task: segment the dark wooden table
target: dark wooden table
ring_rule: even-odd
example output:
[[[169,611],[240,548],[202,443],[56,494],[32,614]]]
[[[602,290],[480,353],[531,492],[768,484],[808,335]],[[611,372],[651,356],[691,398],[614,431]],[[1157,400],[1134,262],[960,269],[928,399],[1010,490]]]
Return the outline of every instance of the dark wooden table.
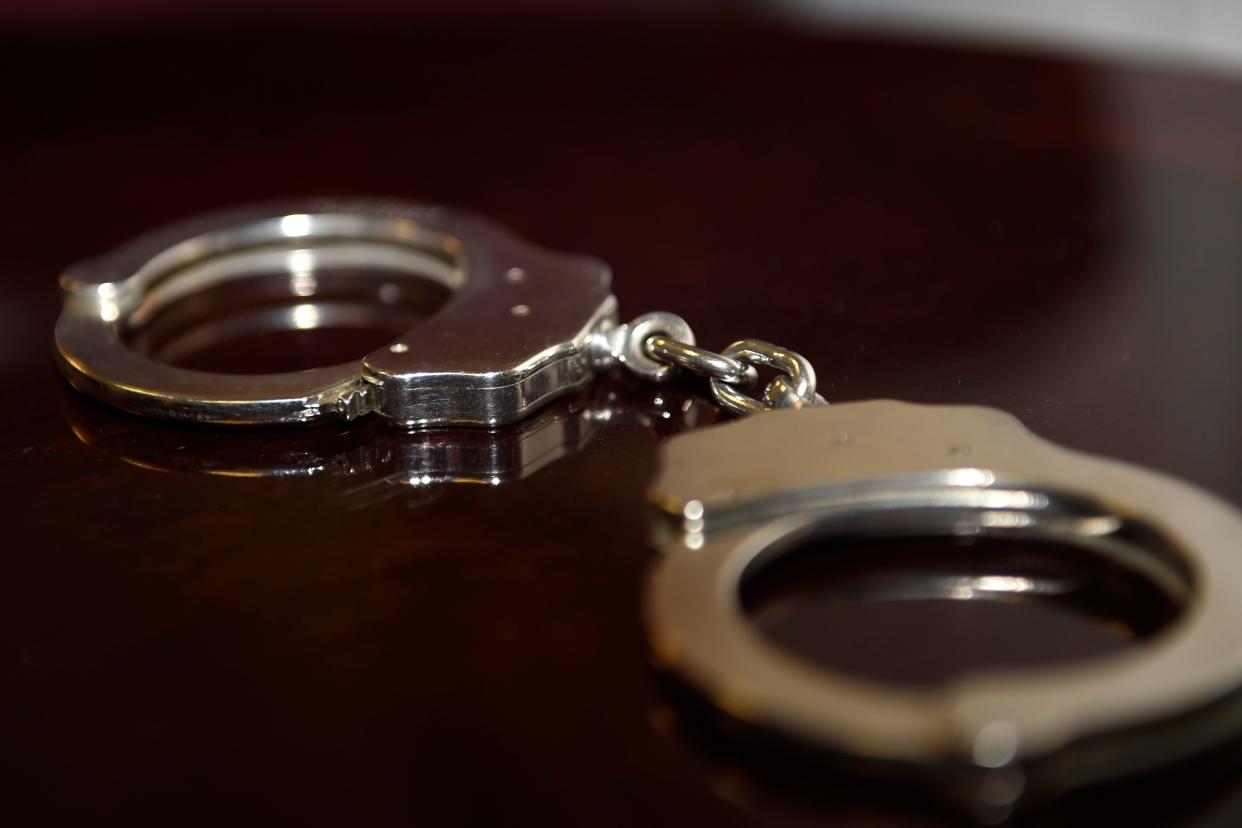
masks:
[[[1101,65],[829,33],[803,34],[730,18],[625,19],[186,29],[57,37],[8,35],[0,44],[6,87],[0,143],[0,362],[7,398],[0,417],[2,806],[12,825],[115,821],[133,824],[801,824],[944,825],[956,818],[929,800],[825,771],[804,772],[697,733],[647,669],[636,604],[650,553],[643,490],[664,435],[716,419],[693,384],[663,394],[616,377],[523,426],[494,433],[403,435],[376,427],[243,434],[150,425],[79,400],[57,378],[50,351],[58,269],[171,218],[251,200],[305,194],[381,194],[454,204],[489,214],[543,245],[597,254],[613,264],[624,315],[664,307],[686,316],[709,347],[751,335],[785,343],[812,358],[830,400],[884,398],[1000,406],[1051,440],[1166,470],[1242,504],[1242,232],[1242,85],[1185,72]],[[1242,818],[1242,757],[1236,749],[1164,775],[1075,797],[1031,817],[1032,824],[1234,824]],[[452,446],[501,485],[401,486],[402,457]]]

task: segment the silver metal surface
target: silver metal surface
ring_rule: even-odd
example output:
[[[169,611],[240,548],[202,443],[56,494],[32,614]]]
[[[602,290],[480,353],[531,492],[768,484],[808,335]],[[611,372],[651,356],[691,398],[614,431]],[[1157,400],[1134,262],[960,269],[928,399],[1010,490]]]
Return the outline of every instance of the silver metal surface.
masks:
[[[322,199],[249,207],[200,217],[150,233],[106,256],[70,267],[60,280],[65,306],[56,328],[56,348],[62,371],[74,388],[131,412],[183,420],[228,424],[310,423],[376,413],[401,426],[498,425],[521,419],[547,401],[592,379],[595,371],[588,349],[599,333],[615,325],[616,304],[607,267],[597,260],[554,253],[532,246],[485,219],[465,213],[395,201]],[[283,374],[237,375],[191,371],[159,362],[128,347],[124,337],[171,303],[216,284],[252,274],[256,263],[284,263],[293,279],[324,264],[394,270],[439,281],[453,290],[451,297],[430,319],[359,362]]]
[[[709,379],[713,399],[732,414],[746,416],[780,408],[800,408],[804,406],[826,404],[826,400],[815,392],[816,378],[811,363],[800,354],[760,340],[746,339],[735,342],[719,354],[697,346],[693,331],[681,317],[667,312],[652,312],[597,336],[593,349],[597,366],[623,364],[642,379],[658,383],[670,380],[680,368]],[[749,396],[743,389],[758,382],[756,366],[767,367],[780,372],[765,386],[759,399]]]
[[[991,819],[1002,817],[1016,804],[1169,763],[1228,739],[1242,728],[1242,517],[1236,509],[1201,490],[1154,472],[1060,448],[1031,434],[1009,415],[985,408],[924,406],[876,401],[771,413],[671,438],[649,497],[668,517],[662,552],[646,590],[645,617],[653,658],[735,722],[778,733],[879,773],[923,779]],[[1182,610],[1171,625],[1127,652],[1056,667],[980,669],[930,689],[888,684],[822,668],[774,645],[746,618],[739,593],[745,579],[812,539],[902,535],[994,535],[1054,540],[1145,578]]]
[[[750,385],[757,381],[757,373],[753,367],[735,359],[708,350],[687,342],[660,336],[655,336],[648,339],[645,344],[647,354],[656,360],[667,364],[671,364],[699,375],[736,385]]]
[[[647,347],[647,342],[654,337],[665,337],[680,340],[692,346],[696,343],[694,333],[686,321],[675,314],[663,311],[654,311],[642,315],[617,329],[614,335],[614,348],[617,361],[639,377],[649,382],[662,383],[670,380],[675,376],[677,366],[670,362],[662,362],[653,357]]]
[[[816,375],[810,362],[800,354],[760,340],[745,339],[733,343],[724,350],[723,355],[748,365],[768,367],[781,372],[765,388],[759,401],[751,397],[738,387],[713,376],[710,383],[713,397],[732,413],[744,416],[779,408],[800,408],[804,406],[827,404],[816,392]]]
[[[233,431],[224,438],[211,431],[194,431],[117,416],[76,399],[68,399],[62,409],[72,434],[84,445],[102,450],[135,467],[156,471],[255,480],[266,478],[343,477],[357,482],[349,490],[349,508],[359,507],[360,494],[395,486],[438,488],[460,484],[499,485],[527,477],[583,449],[597,434],[620,429],[684,430],[708,422],[716,412],[709,403],[690,398],[674,405],[665,391],[653,389],[647,399],[631,393],[623,400],[601,383],[586,390],[579,397],[546,406],[523,420],[502,428],[401,430],[372,424],[341,431],[335,439],[325,441],[322,435],[309,430],[291,430],[274,441],[268,432]]]
[[[608,267],[597,260],[560,254],[534,247],[487,220],[466,213],[394,201],[324,199],[247,207],[200,217],[150,233],[105,256],[70,267],[60,280],[65,305],[54,338],[62,374],[80,391],[136,414],[219,424],[274,424],[350,420],[373,412],[403,427],[508,424],[618,364],[653,383],[666,382],[682,367],[709,378],[715,400],[735,415],[821,403],[810,362],[798,354],[758,340],[741,340],[720,355],[696,346],[693,330],[680,316],[657,310],[618,326]],[[135,347],[162,312],[205,291],[267,271],[288,272],[290,296],[312,298],[317,290],[316,270],[346,268],[431,280],[452,291],[448,301],[425,321],[362,360],[304,371],[270,374],[221,374],[189,370],[168,364],[216,335],[248,335],[265,328],[361,327],[385,317],[382,307],[372,312],[365,303],[262,308],[224,322],[183,331],[154,350]],[[741,389],[757,382],[756,365],[780,371],[756,400]],[[376,292],[382,303],[401,291],[395,284],[382,284]]]

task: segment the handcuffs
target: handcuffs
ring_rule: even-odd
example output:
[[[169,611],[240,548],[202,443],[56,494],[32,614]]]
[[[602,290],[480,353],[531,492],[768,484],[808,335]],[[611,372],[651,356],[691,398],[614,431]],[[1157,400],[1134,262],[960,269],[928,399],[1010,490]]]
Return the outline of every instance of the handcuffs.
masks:
[[[659,556],[645,590],[644,617],[652,660],[732,724],[788,740],[866,771],[923,782],[979,814],[993,816],[1091,784],[1153,769],[1221,744],[1242,729],[1242,513],[1202,490],[1152,471],[1060,448],[1031,434],[1013,417],[992,409],[876,401],[827,405],[816,392],[815,372],[803,356],[765,342],[744,339],[717,353],[700,348],[684,319],[658,311],[620,325],[607,267],[601,261],[538,249],[478,215],[393,200],[324,200],[254,206],[200,217],[146,235],[107,255],[70,267],[61,278],[64,307],[54,333],[59,366],[71,386],[136,415],[228,425],[312,424],[375,415],[403,428],[503,425],[517,421],[619,365],[649,382],[666,382],[680,369],[706,376],[716,403],[743,419],[669,438],[649,496],[658,514]],[[1128,652],[1055,667],[979,669],[932,688],[891,685],[814,665],[768,641],[747,618],[739,595],[747,579],[810,541],[896,536],[1001,536],[1059,541],[1146,579],[1181,611],[1168,628]],[[357,362],[283,374],[219,375],[173,367],[131,347],[129,337],[166,307],[267,266],[287,273],[297,294],[313,293],[313,270],[332,265],[363,266],[441,283],[452,295],[428,320]],[[981,579],[964,587],[982,594],[1029,589],[1023,579]],[[776,373],[758,394],[756,366]]]

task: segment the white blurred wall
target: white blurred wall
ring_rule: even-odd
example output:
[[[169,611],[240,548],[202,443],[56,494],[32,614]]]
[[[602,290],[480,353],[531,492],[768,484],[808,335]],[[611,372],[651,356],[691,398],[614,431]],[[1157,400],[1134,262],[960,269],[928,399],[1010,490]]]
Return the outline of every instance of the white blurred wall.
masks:
[[[755,5],[802,20],[911,31],[927,35],[1025,45],[1047,50],[1135,60],[1188,64],[1242,73],[1242,0],[968,0],[759,0]]]

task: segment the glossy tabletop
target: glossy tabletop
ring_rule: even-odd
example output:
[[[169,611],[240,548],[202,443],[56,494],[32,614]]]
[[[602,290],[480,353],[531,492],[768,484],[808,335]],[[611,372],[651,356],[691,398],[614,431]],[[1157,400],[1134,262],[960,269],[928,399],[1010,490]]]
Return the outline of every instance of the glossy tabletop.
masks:
[[[677,699],[648,670],[637,605],[651,555],[645,490],[661,439],[720,417],[695,383],[659,390],[615,376],[511,429],[406,434],[380,425],[243,433],[148,424],[79,399],[59,380],[51,354],[58,270],[164,221],[248,201],[315,194],[387,195],[455,205],[491,216],[540,245],[597,255],[611,264],[624,318],[656,307],[682,314],[709,348],[749,335],[787,344],[813,360],[828,400],[891,399],[998,406],[1055,442],[1152,466],[1242,504],[1242,83],[1172,69],[1114,66],[834,32],[801,33],[754,21],[695,16],[660,19],[433,21],[5,38],[0,63],[9,79],[0,144],[0,364],[7,398],[0,414],[0,681],[4,729],[0,808],[20,825],[120,819],[132,824],[267,823],[637,825],[953,825],[958,817],[931,801],[775,755],[760,758],[684,720]],[[1085,794],[1029,817],[1032,824],[1228,824],[1242,818],[1242,752],[1233,750],[1163,776]]]

